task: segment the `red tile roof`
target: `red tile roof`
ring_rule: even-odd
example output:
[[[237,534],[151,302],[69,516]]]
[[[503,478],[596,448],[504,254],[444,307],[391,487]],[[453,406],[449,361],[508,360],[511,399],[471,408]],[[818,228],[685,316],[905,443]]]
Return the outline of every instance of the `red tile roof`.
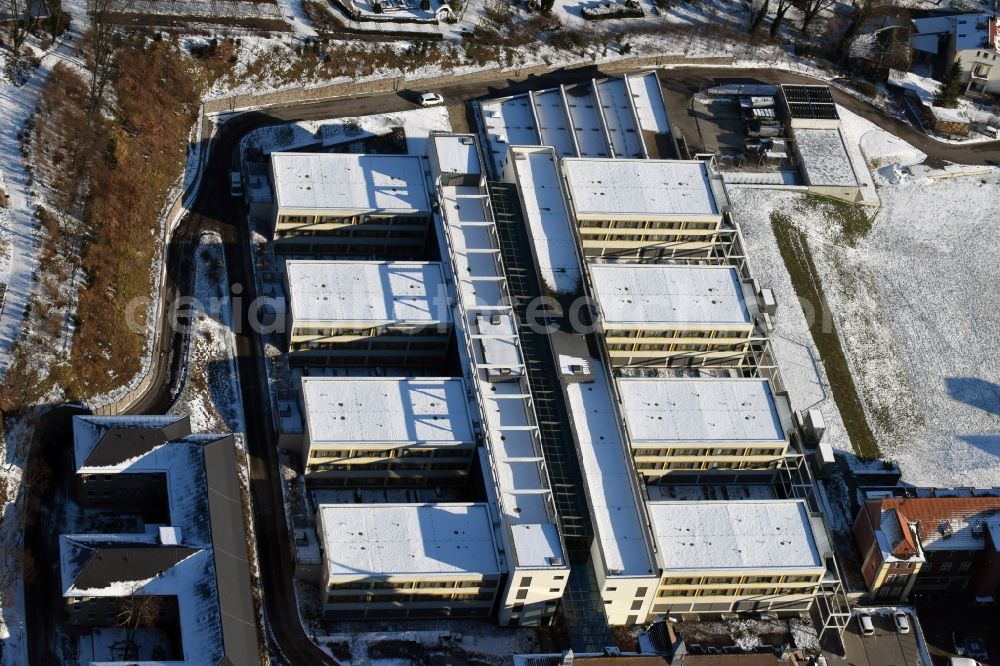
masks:
[[[1000,518],[1000,497],[940,497],[886,498],[868,501],[866,505],[874,525],[878,528],[885,513],[894,509],[901,518],[910,523],[919,523],[918,534],[922,547],[943,550],[978,550],[983,548],[984,540],[973,533],[973,528],[981,521]],[[909,539],[909,530],[903,530],[903,540]],[[894,550],[897,546],[902,544],[893,544]]]

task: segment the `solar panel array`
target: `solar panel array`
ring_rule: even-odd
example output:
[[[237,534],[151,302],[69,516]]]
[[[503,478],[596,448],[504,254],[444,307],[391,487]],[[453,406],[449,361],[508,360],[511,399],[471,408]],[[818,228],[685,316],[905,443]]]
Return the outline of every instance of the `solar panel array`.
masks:
[[[830,89],[826,86],[785,85],[781,88],[792,118],[834,120],[839,119]]]

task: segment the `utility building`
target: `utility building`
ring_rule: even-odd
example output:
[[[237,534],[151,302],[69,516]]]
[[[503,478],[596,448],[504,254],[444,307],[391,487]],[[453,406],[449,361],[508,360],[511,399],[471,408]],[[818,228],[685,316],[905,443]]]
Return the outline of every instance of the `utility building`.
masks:
[[[441,363],[448,349],[451,330],[451,314],[440,264],[431,262],[334,261],[291,260],[286,263],[285,278],[288,298],[289,360],[293,363],[309,365],[368,366],[427,366]]]
[[[791,427],[791,408],[786,396],[774,396],[768,380],[744,378],[622,378],[617,380],[622,414],[628,434],[636,470],[651,481],[668,476],[698,477],[718,471],[773,470],[781,464],[788,447],[787,428]]]
[[[431,221],[431,209],[425,183],[422,158],[416,156],[296,153],[274,153],[271,157],[271,175],[274,188],[273,229],[276,252],[286,254],[419,256],[425,248]]]
[[[589,266],[592,293],[598,308],[598,325],[605,338],[612,364],[616,367],[744,366],[754,345],[766,342],[766,336],[753,322],[757,307],[755,297],[747,298],[751,288],[742,282],[736,269],[729,266],[611,263],[597,263]]]
[[[303,460],[307,479],[311,485],[334,486],[430,486],[455,485],[466,481],[476,448],[465,385],[461,379],[427,378],[303,377],[301,395],[305,425]]]

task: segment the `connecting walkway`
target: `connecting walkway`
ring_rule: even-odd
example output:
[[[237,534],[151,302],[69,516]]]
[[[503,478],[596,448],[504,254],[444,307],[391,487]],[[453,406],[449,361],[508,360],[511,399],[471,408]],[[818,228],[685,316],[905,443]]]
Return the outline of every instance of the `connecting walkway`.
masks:
[[[594,533],[583,490],[584,486],[579,461],[574,442],[567,428],[569,420],[561,389],[556,382],[559,374],[553,360],[548,337],[540,327],[527,325],[528,310],[543,293],[533,262],[531,245],[517,196],[516,186],[490,181],[489,186],[505,270],[518,324],[518,330],[538,420],[543,453],[546,460],[561,526],[566,542],[571,571],[563,598],[565,629],[576,652],[598,652],[613,644],[590,554],[590,547]],[[557,319],[545,318],[540,325],[561,323]]]

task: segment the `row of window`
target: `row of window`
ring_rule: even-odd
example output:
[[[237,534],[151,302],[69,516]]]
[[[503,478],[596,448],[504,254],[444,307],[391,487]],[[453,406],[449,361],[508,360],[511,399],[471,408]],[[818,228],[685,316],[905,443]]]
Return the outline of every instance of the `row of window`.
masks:
[[[711,460],[661,463],[636,463],[637,470],[642,473],[688,470],[723,470],[772,469],[777,467],[779,461],[774,461],[767,463],[750,462],[746,461],[727,462]]]
[[[583,234],[588,229],[631,229],[652,230],[656,229],[671,230],[704,230],[713,231],[718,229],[718,222],[690,221],[654,221],[646,220],[642,221],[630,220],[578,220],[578,226]]]
[[[475,452],[475,448],[470,446],[461,448],[449,447],[425,448],[413,447],[399,448],[384,450],[354,449],[323,449],[311,448],[309,454],[309,458],[327,458],[331,457],[344,458],[371,457],[392,459],[393,458],[421,457],[434,458],[471,458]]]
[[[750,336],[751,330],[737,330],[712,328],[708,329],[696,329],[680,327],[674,328],[655,329],[643,328],[608,328],[604,332],[606,338],[641,339],[685,338],[689,339],[710,340],[722,339],[727,342],[733,339],[741,340]]]
[[[369,338],[363,340],[346,342],[311,340],[303,342],[293,342],[289,344],[290,351],[321,350],[325,349],[341,351],[352,350],[381,351],[444,351],[448,345],[447,338],[438,341],[426,342],[409,341],[403,342],[380,341],[376,338]]]
[[[747,342],[737,344],[655,344],[607,344],[609,351],[615,351],[635,353],[640,352],[660,352],[664,353],[685,352],[724,352],[741,353],[747,350]]]
[[[641,464],[642,457],[682,457],[686,456],[702,458],[712,456],[746,457],[751,456],[782,456],[786,448],[782,445],[768,448],[662,448],[658,449],[644,448],[633,448],[633,454]],[[665,413],[670,413],[667,409]]]
[[[376,238],[398,240],[406,239],[420,241],[426,237],[426,232],[422,230],[405,230],[401,229],[385,230],[362,228],[352,226],[333,229],[311,229],[307,230],[293,229],[279,229],[274,232],[275,239],[319,237],[331,237],[344,240],[353,239],[372,239]]]
[[[404,594],[388,596],[378,596],[369,594],[361,595],[328,595],[328,602],[341,604],[352,603],[402,603],[425,602],[466,601],[476,602],[489,601],[495,597],[493,592],[476,594]]]
[[[423,471],[430,472],[463,471],[468,469],[469,463],[421,463],[379,462],[377,463],[361,463],[349,464],[327,463],[310,463],[308,467],[311,472],[330,471],[386,471],[390,470],[397,471]]]
[[[742,576],[706,577],[702,576],[690,577],[681,577],[677,576],[665,578],[660,584],[664,586],[675,585],[742,585],[765,584],[800,583],[819,582],[818,575],[801,574],[803,575],[771,576]]]
[[[291,224],[311,224],[334,223],[357,224],[373,223],[384,224],[412,224],[417,221],[428,223],[428,218],[423,216],[401,215],[388,216],[384,215],[325,216],[299,215],[278,215],[276,225]]]
[[[439,323],[436,322],[430,325],[409,325],[403,324],[378,327],[350,328],[328,327],[316,327],[293,325],[292,337],[305,336],[322,336],[327,337],[342,336],[346,337],[353,336],[388,338],[395,337],[401,338],[428,335],[438,336],[446,334],[441,328]]]
[[[810,594],[814,588],[761,588],[731,587],[729,588],[687,589],[678,589],[660,590],[657,594],[657,598],[678,597],[723,597],[768,596],[802,594]]]
[[[943,562],[936,566],[936,568],[932,562],[926,562],[921,569],[921,574],[936,571],[942,573],[952,572],[953,568],[953,562]],[[970,570],[973,562],[967,561],[958,563],[957,571],[964,572]]]
[[[424,589],[459,589],[463,588],[484,589],[491,589],[497,587],[498,581],[494,579],[487,580],[425,581],[371,581],[331,582],[328,587],[330,591],[339,590],[401,590]]]

